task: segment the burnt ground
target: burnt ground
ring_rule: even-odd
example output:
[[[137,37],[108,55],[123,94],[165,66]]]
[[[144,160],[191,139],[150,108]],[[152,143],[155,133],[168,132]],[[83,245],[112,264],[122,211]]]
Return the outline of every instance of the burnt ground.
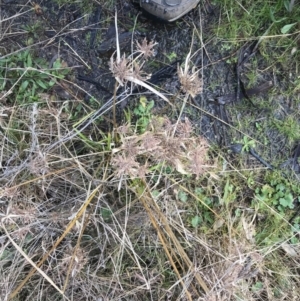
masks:
[[[184,115],[192,120],[195,127],[214,144],[224,148],[248,135],[257,142],[259,150],[271,164],[276,157],[275,165],[288,163],[292,157],[296,142],[288,143],[285,137],[280,135],[270,124],[264,130],[257,133],[257,122],[274,113],[269,104],[276,110],[277,119],[281,120],[290,114],[298,114],[297,104],[292,99],[285,99],[284,92],[292,88],[288,81],[289,69],[279,63],[267,62],[261,53],[262,43],[256,38],[230,45],[232,43],[215,34],[221,14],[218,7],[206,3],[186,16],[179,22],[167,24],[151,19],[140,13],[139,8],[128,1],[117,3],[118,21],[121,51],[130,54],[133,39],[141,41],[145,36],[148,41],[153,40],[158,43],[156,57],[145,64],[144,70],[152,74],[175,62],[173,74],[160,77],[159,85],[163,91],[177,96],[176,100],[172,100],[178,109],[170,111],[160,99],[156,100],[156,111],[176,119],[181,108],[180,89],[176,73],[177,61],[183,62],[190,49],[192,53],[192,64],[200,69],[203,80],[203,93],[195,98],[186,109]],[[84,103],[85,106],[96,109],[113,96],[114,90],[114,81],[108,67],[108,61],[115,49],[114,11],[108,4],[104,5],[100,2],[94,2],[88,5],[83,4],[58,4],[59,1],[43,1],[36,7],[22,1],[2,1],[2,29],[1,52],[2,59],[13,53],[30,48],[37,57],[46,59],[50,66],[59,56],[72,71],[68,78],[69,82],[61,87],[54,87],[51,92],[56,94],[57,100],[61,101],[76,98],[72,110],[76,110],[76,103]],[[122,123],[122,109],[127,108],[134,104],[137,98],[133,94],[121,106],[118,123]],[[254,73],[256,74],[254,82],[248,79]],[[247,119],[248,126],[241,125],[243,119]],[[299,170],[299,166],[293,165],[293,169]],[[148,99],[157,97],[150,94]],[[135,29],[134,36],[131,32]],[[267,95],[271,90],[271,96]]]

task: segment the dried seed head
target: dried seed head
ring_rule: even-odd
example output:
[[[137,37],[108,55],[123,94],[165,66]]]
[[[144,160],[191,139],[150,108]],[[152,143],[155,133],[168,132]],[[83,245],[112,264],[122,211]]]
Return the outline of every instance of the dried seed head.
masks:
[[[109,68],[115,78],[119,83],[122,87],[123,86],[127,76],[131,73],[130,68],[130,66],[127,59],[124,54],[121,58],[120,60],[114,60],[114,56],[112,55],[110,59]]]
[[[181,89],[192,97],[194,98],[194,97],[202,92],[203,88],[203,84],[202,80],[198,77],[198,71],[193,67],[191,71],[188,71],[185,67],[184,71],[182,67],[178,67],[178,74],[179,80],[181,84]]]
[[[136,162],[134,157],[128,156],[128,157],[123,154],[118,154],[113,158],[112,163],[113,167],[116,169],[116,173],[118,177],[120,177],[124,175],[128,175],[135,176],[138,174],[138,169],[140,165],[138,162]]]
[[[149,79],[152,76],[148,74],[142,70],[143,64],[139,64],[135,62],[133,62],[133,74],[132,72],[133,77],[134,77],[140,80],[145,81]]]
[[[142,54],[143,54],[143,56],[146,60],[150,57],[154,56],[155,54],[155,50],[152,48],[159,43],[153,41],[147,42],[146,38],[145,37],[141,44],[137,41],[136,42],[137,47],[137,51]]]

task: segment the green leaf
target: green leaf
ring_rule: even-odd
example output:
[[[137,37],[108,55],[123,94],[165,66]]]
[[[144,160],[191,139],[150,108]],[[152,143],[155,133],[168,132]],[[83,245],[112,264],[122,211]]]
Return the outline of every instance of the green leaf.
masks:
[[[53,62],[53,67],[54,69],[58,69],[62,67],[62,65],[60,59],[56,59],[54,63]]]
[[[286,187],[283,183],[280,183],[276,185],[276,190],[283,191],[284,191]]]
[[[112,215],[112,211],[111,210],[106,208],[103,208],[99,211],[101,212],[101,216],[102,216],[104,220],[106,220],[110,219]]]
[[[30,53],[28,53],[27,60],[27,67],[32,67],[32,59]]]
[[[232,201],[233,201],[234,198],[235,200],[234,186],[231,184],[230,183],[228,179],[227,181],[224,188],[224,193],[222,199],[222,203],[226,205],[227,205]]]
[[[289,207],[287,208],[293,209],[294,207],[293,201],[293,197],[291,193],[288,193],[284,198],[280,198],[279,201],[280,205],[285,208]]]
[[[196,187],[194,192],[196,192],[194,193],[198,196],[202,195],[203,191],[204,190],[200,187]]]
[[[298,22],[294,22],[296,23],[288,24],[286,25],[281,28],[281,33],[284,34],[288,33],[292,27],[296,25]]]
[[[31,93],[30,92],[31,96],[34,96],[35,94],[35,92],[37,88],[37,84],[35,82],[31,81],[32,82]]]
[[[195,228],[201,223],[201,217],[199,216],[194,216],[191,221],[192,226]]]
[[[241,209],[237,208],[235,211],[235,216],[237,217],[241,217],[242,213]]]
[[[29,37],[26,42],[26,45],[29,46],[33,45],[34,43],[34,39],[31,37]]]
[[[153,108],[155,104],[153,100],[151,100],[147,106],[148,111],[149,111]]]
[[[151,194],[154,199],[158,197],[160,193],[159,190],[153,190],[151,193]]]
[[[270,10],[270,17],[273,22],[276,23],[282,22],[284,20],[288,18],[284,17],[278,20],[275,19],[274,13],[274,9],[272,7]]]
[[[274,188],[273,188],[267,184],[265,184],[262,188],[262,190],[263,196],[270,197],[271,197],[274,191]]]
[[[140,116],[141,114],[141,113],[138,108],[135,108],[133,112],[134,112],[135,115]]]
[[[29,82],[30,81],[26,80],[25,81],[24,80],[20,86],[19,91],[20,92],[24,92],[28,86]]]
[[[35,81],[37,82],[36,83],[42,88],[46,90],[47,88],[48,90],[48,88],[44,82],[39,79]]]
[[[188,198],[188,194],[187,193],[183,191],[179,191],[178,193],[178,197],[180,201],[185,202],[187,202]]]
[[[253,284],[251,288],[252,292],[256,292],[260,291],[263,287],[263,283],[259,281],[257,282],[254,284]]]
[[[292,226],[292,230],[295,232],[300,232],[300,225],[296,223]]]
[[[51,80],[48,84],[49,87],[51,87],[57,82],[55,81]]]
[[[167,54],[166,55],[170,62],[171,61],[172,61],[177,58],[177,54],[175,52],[171,52],[173,53]]]
[[[284,5],[287,11],[289,11],[289,3],[290,1],[289,0],[285,0],[284,3]]]
[[[205,213],[204,211],[204,219],[205,221],[210,223],[211,225],[214,221],[214,220],[212,216],[211,212],[206,211]]]
[[[291,243],[294,244],[299,244],[299,239],[293,236],[291,239]]]
[[[49,74],[38,72],[38,74],[36,75],[36,72],[35,75],[36,77],[37,75],[41,80],[41,78],[46,79],[47,82],[49,79]]]
[[[279,198],[284,196],[285,195],[284,192],[280,191],[276,193],[275,192],[274,197],[275,199],[279,199]]]

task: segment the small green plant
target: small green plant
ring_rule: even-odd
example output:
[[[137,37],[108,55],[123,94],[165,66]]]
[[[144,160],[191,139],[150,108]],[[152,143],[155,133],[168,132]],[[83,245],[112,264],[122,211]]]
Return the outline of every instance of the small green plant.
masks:
[[[291,243],[294,244],[299,244],[300,225],[300,218],[298,218],[300,217],[296,218],[292,226],[291,227],[291,231],[293,235],[291,239]],[[298,199],[298,203],[300,201],[299,197]]]
[[[198,224],[203,221],[204,222],[209,225],[212,225],[214,221],[214,217],[213,212],[209,209],[214,207],[213,206],[213,199],[209,196],[207,196],[203,188],[198,187],[196,188],[195,189],[195,195],[203,202],[199,202],[198,206],[200,213],[201,211],[201,216],[194,216],[192,220],[192,225]]]
[[[255,283],[254,283],[251,288],[252,292],[258,293],[257,292],[263,289],[263,283],[259,281]]]
[[[105,221],[110,221],[112,217],[113,213],[112,213],[111,209],[105,208],[101,208],[100,211],[100,213],[102,217]]]
[[[188,199],[188,194],[184,191],[180,190],[178,193],[178,199],[182,202],[186,203]]]
[[[39,36],[43,30],[43,27],[41,23],[40,22],[36,22],[32,24],[27,24],[23,26],[23,28],[28,34],[29,35],[35,38],[39,38]]]
[[[203,219],[199,216],[198,215],[194,216],[191,220],[191,225],[195,228],[196,228],[201,224],[202,220]]]
[[[228,43],[222,43],[221,47],[222,51],[231,51],[233,46],[232,44]]]
[[[47,64],[43,59],[33,57],[29,50],[21,52],[0,61],[0,91],[5,91],[12,90],[8,98],[11,102],[24,103],[39,101],[39,93],[45,92],[53,86],[57,79],[62,79],[70,71],[67,69],[63,69],[60,61],[58,60],[54,63],[52,69],[48,69]]]
[[[243,142],[243,146],[242,151],[244,151],[249,152],[251,148],[255,148],[255,141],[250,139],[248,138],[250,137],[244,136],[243,139],[242,144]]]
[[[165,55],[170,62],[172,62],[177,58],[177,54],[174,52],[170,52],[172,53],[166,54]]]
[[[270,8],[270,17],[274,24],[277,23],[281,23],[284,21],[289,23],[287,24],[280,28],[282,29],[280,30],[282,34],[287,34],[297,23],[298,25],[299,20],[296,19],[298,18],[291,18],[291,16],[284,16],[278,19],[276,19],[275,14],[275,10],[274,8]],[[284,1],[284,5],[288,13],[291,13],[293,9],[294,3],[293,1]],[[293,22],[293,21],[297,20],[297,22]],[[292,23],[289,22],[292,21]]]
[[[154,106],[154,102],[153,100],[149,102],[148,102],[146,97],[142,96],[140,99],[140,103],[137,108],[134,109],[134,113],[138,119],[137,118],[136,126],[139,133],[144,133],[146,130],[152,117],[151,111]]]
[[[228,178],[224,187],[224,193],[221,199],[220,198],[220,202],[223,206],[223,204],[228,208],[229,205],[236,200],[237,196],[237,190],[235,186],[233,185],[229,179]]]
[[[294,205],[297,198],[299,199],[299,191],[298,184],[294,184],[293,182],[279,174],[271,171],[265,178],[266,183],[261,187],[257,187],[254,193],[253,205],[256,209],[258,213],[264,216],[264,221],[257,224],[256,239],[257,243],[264,245],[272,245],[280,242],[289,240],[292,244],[298,242],[298,237],[299,221],[296,217],[291,225],[287,221],[294,215]]]
[[[261,201],[276,208],[280,212],[284,214],[289,209],[294,209],[294,197],[292,189],[289,184],[285,181],[277,180],[275,179],[269,183],[271,184],[266,184],[261,188],[256,188],[256,198]]]
[[[300,139],[300,126],[298,120],[295,116],[290,115],[285,118],[285,120],[276,120],[276,122],[274,122],[274,127],[281,133],[286,136],[289,142],[292,143],[295,141]]]

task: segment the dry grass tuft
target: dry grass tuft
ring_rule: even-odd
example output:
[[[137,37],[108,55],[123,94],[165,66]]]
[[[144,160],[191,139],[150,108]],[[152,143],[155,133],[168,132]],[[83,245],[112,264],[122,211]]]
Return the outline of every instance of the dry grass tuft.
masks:
[[[102,142],[92,148],[86,142],[87,138],[76,137],[67,142],[57,144],[61,136],[68,135],[68,120],[62,111],[55,108],[52,103],[40,105],[36,104],[4,109],[2,123],[6,129],[4,142],[1,152],[3,173],[1,177],[0,211],[2,226],[0,245],[1,300],[37,300],[36,296],[60,300],[63,293],[65,300],[120,300],[158,300],[166,298],[177,300],[258,300],[264,298],[281,301],[283,295],[288,300],[293,300],[298,293],[296,288],[299,282],[296,267],[300,262],[297,254],[292,259],[280,255],[281,249],[274,244],[268,249],[256,245],[253,239],[256,228],[256,215],[249,213],[249,217],[244,219],[234,216],[236,203],[227,203],[223,191],[215,189],[215,206],[207,202],[205,191],[219,186],[222,177],[217,164],[210,164],[209,146],[206,140],[195,135],[191,122],[187,119],[173,123],[168,117],[153,117],[144,133],[140,135],[132,124],[118,127],[119,144],[110,149]],[[192,226],[196,217],[203,219],[199,226]],[[96,126],[89,134],[94,135],[98,134]],[[40,272],[30,268],[33,263]],[[108,141],[106,136],[102,136],[102,141]]]
[[[189,95],[193,98],[194,98],[201,93],[202,93],[203,88],[203,84],[202,80],[198,77],[199,70],[197,70],[194,66],[191,71],[187,68],[178,67],[178,77],[181,84],[181,88],[183,92],[188,94]]]
[[[152,41],[148,42],[146,38],[144,38],[141,44],[137,41],[136,42],[137,48],[137,52],[141,54],[142,54],[143,58],[146,60],[154,56],[155,56],[155,51],[154,46],[155,46],[159,43]]]
[[[209,146],[206,140],[201,137],[193,137],[191,122],[187,119],[183,122],[171,124],[169,118],[154,118],[149,126],[149,130],[142,135],[121,135],[121,146],[113,150],[114,156],[112,162],[119,178],[125,175],[139,177],[143,179],[145,175],[151,173],[150,169],[154,164],[160,166],[166,165],[175,169],[182,174],[192,174],[198,177],[214,167],[208,163],[208,153]],[[122,133],[122,128],[117,131]]]

